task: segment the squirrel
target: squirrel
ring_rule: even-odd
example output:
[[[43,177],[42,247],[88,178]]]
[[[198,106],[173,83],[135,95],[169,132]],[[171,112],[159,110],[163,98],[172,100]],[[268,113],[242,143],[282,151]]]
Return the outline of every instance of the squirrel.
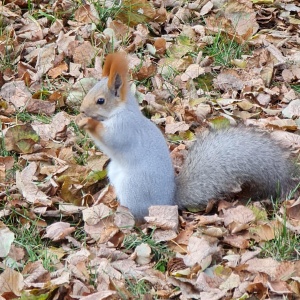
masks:
[[[116,192],[117,197],[121,205],[126,206],[137,220],[142,220],[147,214],[149,205],[173,205],[177,204],[180,209],[204,209],[211,199],[218,199],[235,195],[239,191],[242,196],[252,200],[271,196],[286,195],[293,187],[292,175],[296,166],[288,159],[288,151],[284,149],[264,133],[259,132],[251,128],[241,127],[233,127],[212,131],[207,134],[200,135],[190,150],[180,173],[176,177],[168,147],[163,135],[156,125],[143,115],[135,97],[128,87],[127,75],[128,71],[128,64],[125,54],[118,52],[107,55],[103,68],[102,78],[85,96],[81,105],[80,110],[84,118],[79,121],[78,126],[86,130],[95,143],[111,160],[108,166],[108,177]]]

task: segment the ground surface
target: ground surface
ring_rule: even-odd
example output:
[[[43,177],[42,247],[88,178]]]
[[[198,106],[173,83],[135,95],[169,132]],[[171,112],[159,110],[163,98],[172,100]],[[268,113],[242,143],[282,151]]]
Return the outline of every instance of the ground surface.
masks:
[[[300,146],[299,128],[300,104],[300,5],[293,1],[252,0],[210,1],[147,1],[125,0],[121,3],[94,1],[18,1],[3,1],[0,5],[0,128],[0,299],[277,299],[300,297],[299,231],[300,227],[299,201],[292,195],[280,205],[275,201],[265,206],[255,202],[246,206],[222,201],[210,214],[185,213],[178,219],[177,210],[152,210],[147,224],[137,228],[122,214],[113,214],[118,206],[111,188],[106,187],[105,168],[108,160],[76,125],[76,116],[84,94],[101,78],[102,64],[106,54],[118,50],[128,53],[131,83],[145,115],[153,120],[163,131],[169,144],[175,167],[179,169],[187,149],[196,133],[207,128],[243,123],[271,131],[273,137],[290,148],[296,157]]]

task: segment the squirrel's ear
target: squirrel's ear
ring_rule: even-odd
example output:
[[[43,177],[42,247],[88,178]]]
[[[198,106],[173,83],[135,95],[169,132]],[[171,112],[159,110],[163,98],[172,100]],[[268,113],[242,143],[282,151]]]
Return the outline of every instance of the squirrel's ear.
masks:
[[[115,76],[115,78],[113,84],[111,88],[113,94],[117,97],[119,97],[121,93],[120,91],[123,84],[123,82],[121,76],[117,73]]]
[[[127,83],[128,63],[126,57],[124,53],[115,53],[107,55],[103,68],[103,76],[108,76],[108,87],[112,93],[116,96],[120,97],[122,101],[126,101],[127,87]]]

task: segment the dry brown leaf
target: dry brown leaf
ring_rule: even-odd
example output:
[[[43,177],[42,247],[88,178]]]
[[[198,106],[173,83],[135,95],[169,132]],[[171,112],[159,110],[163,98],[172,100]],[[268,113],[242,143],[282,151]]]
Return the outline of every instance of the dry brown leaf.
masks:
[[[13,242],[15,238],[15,237],[14,233],[10,230],[0,221],[0,237],[1,235],[0,244],[0,256],[1,258],[5,258],[8,254],[9,253]]]
[[[170,229],[176,231],[177,231],[178,227],[178,207],[176,206],[172,206],[165,205],[161,206],[150,206],[149,209],[149,217],[145,217],[145,219],[149,225],[155,226],[162,229]]]
[[[165,127],[165,133],[168,134],[175,134],[177,132],[184,132],[188,130],[189,129],[189,125],[184,122],[177,122],[173,123],[167,123]]]
[[[134,226],[135,225],[135,221],[133,216],[129,210],[128,208],[122,206],[118,206],[116,212],[115,216],[114,221],[116,225],[120,230],[125,231],[131,230]]]
[[[188,245],[190,237],[191,237],[193,233],[193,228],[191,227],[186,228],[185,230],[181,230],[177,236],[174,240],[176,243],[183,245]]]
[[[62,111],[62,112],[57,113],[52,119],[50,126],[50,136],[52,139],[59,140],[63,140],[66,138],[67,132],[67,128],[71,121],[71,120],[70,116],[66,113]]]
[[[16,172],[16,184],[19,190],[27,201],[31,203],[39,203],[47,206],[51,204],[51,202],[46,194],[38,189],[38,187],[33,183],[33,179],[38,167],[36,163],[35,162],[31,162],[28,166],[24,168],[21,172],[19,171]]]
[[[156,53],[159,55],[164,55],[166,51],[166,40],[163,38],[159,38],[155,40],[154,44],[155,50],[156,48]]]
[[[281,262],[276,271],[276,272],[275,276],[276,280],[287,281],[292,277],[296,275],[296,271],[295,266],[293,262],[285,261],[287,262]]]
[[[241,249],[247,249],[249,246],[250,245],[249,241],[249,237],[246,233],[246,235],[229,235],[225,236],[223,241],[228,244],[234,247]]]
[[[38,71],[38,73],[39,77],[48,72],[53,66],[54,61],[55,57],[55,53],[56,47],[57,47],[55,43],[51,43],[53,44],[48,44],[41,48],[38,55],[36,64],[36,68]]]
[[[252,259],[251,259],[246,262],[247,266],[246,268],[249,272],[253,273],[257,273],[260,272],[265,273],[271,277],[271,280],[276,280],[276,273],[280,263],[275,260],[272,258],[254,258]]]
[[[164,242],[172,240],[176,238],[177,237],[177,233],[173,230],[166,230],[156,229],[153,235],[153,239],[157,242]]]
[[[23,248],[16,247],[16,246],[12,244],[8,256],[17,262],[22,260],[23,258],[24,260],[25,254],[25,249]]]
[[[232,70],[227,70],[229,71],[224,71],[218,75],[216,79],[214,81],[215,84],[219,89],[227,91],[234,90],[242,90],[244,86],[244,83],[240,78],[236,71]]]
[[[82,67],[86,67],[91,64],[92,60],[96,55],[96,51],[89,41],[86,41],[82,43],[82,44],[75,48],[73,55],[74,63],[80,64]]]
[[[224,216],[223,214],[224,221],[224,225],[227,226],[231,223],[233,222],[243,224],[247,224],[253,222],[255,219],[254,212],[253,214],[252,210],[244,206],[240,205],[234,208],[230,208],[224,211]]]
[[[91,294],[87,296],[80,297],[80,299],[85,300],[110,300],[117,299],[117,293],[114,291],[110,291],[111,290],[107,291],[102,291]]]
[[[294,66],[293,65],[291,69],[284,69],[282,72],[282,76],[285,82],[292,82],[296,81],[300,79],[300,67]]]
[[[225,228],[213,227],[203,227],[201,230],[202,233],[208,236],[219,238],[220,238],[227,234],[227,230]]]
[[[48,71],[48,75],[52,78],[54,79],[60,76],[64,72],[68,71],[68,65],[64,62],[63,62],[58,65],[52,68]]]
[[[192,267],[196,264],[201,265],[206,258],[210,256],[219,252],[219,249],[217,245],[217,240],[211,241],[208,240],[203,237],[202,238],[198,238],[194,236],[192,236],[189,241],[188,248],[187,247],[188,254],[178,257],[182,257],[184,262],[187,266]]]
[[[255,234],[256,235],[260,238],[258,240],[256,237],[256,241],[267,241],[271,240],[275,238],[275,230],[274,226],[271,225],[273,224],[262,224],[264,225],[259,225],[254,228],[253,230]]]
[[[43,266],[41,261],[38,261],[34,262],[30,262],[25,266],[23,270],[23,274],[27,276],[24,280],[25,285],[28,287],[36,287],[43,288],[50,280],[50,275],[49,271],[45,270]]]
[[[93,239],[99,243],[104,243],[108,241],[112,238],[119,232],[119,228],[115,225],[113,218],[114,217],[107,217],[105,218],[100,220],[97,224],[93,225],[89,225],[85,224],[84,229]]]
[[[24,280],[22,274],[10,268],[6,268],[0,275],[0,295],[2,295],[6,293],[12,293],[17,296],[21,296],[21,293],[24,287]]]
[[[196,220],[198,220],[198,224],[201,226],[210,224],[223,222],[223,218],[221,218],[216,214],[212,215],[201,215],[196,217]]]
[[[192,64],[190,65],[189,65],[185,72],[181,75],[181,80],[183,81],[187,81],[191,79],[194,79],[200,76],[200,75],[205,73],[205,69],[201,67],[197,64]]]
[[[43,40],[44,36],[43,31],[39,23],[33,18],[25,18],[27,19],[23,20],[24,22],[22,27],[18,29],[17,35],[19,38],[31,41],[39,41]]]
[[[298,99],[290,102],[288,106],[282,111],[283,116],[287,118],[300,117],[300,99]]]
[[[24,107],[31,98],[32,100],[32,96],[30,92],[23,81],[12,81],[14,82],[9,82],[4,84],[1,89],[0,95],[8,102],[10,102],[17,108]]]
[[[55,112],[56,105],[55,102],[52,102],[44,100],[30,99],[27,104],[26,107],[26,111],[30,113],[38,114],[42,114],[50,116]]]
[[[244,37],[246,41],[250,36],[255,34],[259,28],[259,26],[256,21],[256,15],[252,7],[252,3],[249,1],[236,1],[232,0],[226,5],[225,12],[225,17],[232,22],[232,26],[238,35]]]
[[[85,24],[92,23],[98,24],[100,20],[99,14],[95,7],[93,3],[88,3],[79,7],[75,12],[74,16],[76,21],[80,22]]]
[[[292,293],[288,286],[286,282],[278,281],[270,281],[272,282],[268,282],[268,286],[272,292],[282,295],[283,294],[290,294]]]
[[[99,205],[96,205],[86,209],[82,211],[83,215],[83,219],[87,225],[95,225],[100,221],[105,218],[112,215],[112,210],[104,204],[100,203]]]
[[[6,157],[0,156],[0,164],[5,166],[5,170],[10,170],[13,166],[15,161],[13,156],[4,156]]]
[[[54,241],[58,241],[63,239],[65,238],[73,232],[75,231],[75,228],[74,227],[70,227],[70,224],[65,222],[56,222],[56,223],[49,225],[46,229],[46,233],[44,236],[44,238],[48,238]]]

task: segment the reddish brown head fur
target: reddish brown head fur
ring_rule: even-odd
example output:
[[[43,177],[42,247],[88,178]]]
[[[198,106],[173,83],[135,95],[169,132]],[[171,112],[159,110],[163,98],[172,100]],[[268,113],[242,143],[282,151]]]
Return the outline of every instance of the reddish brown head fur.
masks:
[[[115,53],[107,55],[103,68],[103,76],[108,77],[108,88],[112,88],[112,87],[115,82],[116,77],[117,73],[121,78],[122,82],[122,85],[120,89],[120,97],[122,101],[126,101],[127,87],[127,80],[128,66],[128,62],[125,54],[118,52],[119,53]]]

